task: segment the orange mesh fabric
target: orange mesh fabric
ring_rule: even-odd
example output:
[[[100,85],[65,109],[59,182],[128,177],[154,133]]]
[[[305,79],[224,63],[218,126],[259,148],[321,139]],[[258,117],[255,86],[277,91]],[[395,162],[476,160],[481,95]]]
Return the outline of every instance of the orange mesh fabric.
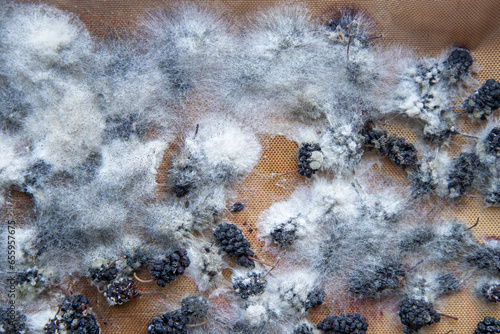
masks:
[[[306,2],[316,19],[328,18],[341,7],[364,11],[376,24],[376,32],[384,37],[375,42],[383,45],[402,44],[412,48],[418,55],[435,56],[452,45],[465,47],[472,51],[477,65],[482,69],[478,76],[479,80],[483,81],[489,78],[500,80],[500,2],[496,0],[471,1],[449,0],[433,1],[429,0],[413,1],[406,0],[360,1],[328,1],[310,0]],[[297,159],[296,154],[297,144],[280,136],[260,139],[264,149],[259,163],[251,174],[238,188],[238,200],[246,203],[245,210],[226,217],[242,228],[260,258],[271,261],[272,257],[262,252],[263,241],[257,239],[256,222],[261,212],[266,209],[275,201],[287,198],[297,186],[306,181],[296,173],[278,175],[296,169]],[[102,295],[82,279],[73,289],[88,296],[104,334],[146,333],[147,324],[155,316],[174,309],[184,296],[196,292],[196,285],[186,277],[181,277],[164,289],[158,288],[155,283],[146,284],[138,283],[142,290],[153,293],[121,306],[110,307]],[[134,26],[135,20],[144,16],[147,11],[169,7],[169,2],[150,0],[137,1],[121,0],[100,1],[96,0],[48,0],[43,2],[76,13],[95,36],[104,37],[111,33],[121,33]],[[478,321],[485,316],[500,317],[498,306],[489,305],[475,297],[467,288],[463,291],[441,300],[439,311],[458,317],[459,321],[443,318],[440,323],[426,329],[426,333],[444,334],[451,330],[456,334],[472,333]],[[485,208],[482,198],[465,196],[453,204],[442,202],[434,209],[436,215],[442,214],[446,217],[456,216],[472,224],[480,216],[480,224],[473,231],[478,236],[500,234],[500,208]],[[394,303],[376,303],[360,302],[351,306],[353,311],[362,311],[370,324],[368,333],[402,333]],[[244,15],[272,5],[273,1],[259,0],[208,0],[202,2],[222,10],[236,21],[244,19]],[[11,204],[7,213],[15,217],[27,216],[32,208],[27,196],[13,191]],[[387,160],[383,160],[380,177],[388,176],[407,186],[406,173]],[[314,324],[335,311],[335,307],[328,302],[310,312],[310,319]],[[470,140],[455,135],[447,149],[455,156],[464,147],[471,144]],[[165,155],[157,182],[165,183],[167,169],[180,141]],[[392,124],[384,126],[390,131],[415,143],[416,137],[404,126]],[[472,125],[467,117],[461,116],[458,128],[460,132],[473,134],[481,129],[481,125]],[[437,203],[431,201],[426,209],[431,210]],[[147,271],[141,273],[146,277]]]

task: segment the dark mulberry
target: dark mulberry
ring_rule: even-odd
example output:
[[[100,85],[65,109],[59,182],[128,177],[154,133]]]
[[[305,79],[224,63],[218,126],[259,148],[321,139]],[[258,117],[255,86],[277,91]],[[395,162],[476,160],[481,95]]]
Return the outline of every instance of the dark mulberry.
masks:
[[[107,286],[104,291],[104,295],[112,305],[116,305],[116,304],[120,305],[136,297],[140,296],[140,292],[139,292],[134,284],[134,280],[122,278],[116,281],[115,281]]]
[[[350,279],[350,291],[365,298],[374,298],[385,292],[401,288],[406,274],[402,264],[394,262],[383,266],[378,266],[368,267],[362,270],[358,270]]]
[[[402,324],[404,333],[410,334],[419,330],[423,327],[440,321],[440,316],[434,309],[432,303],[424,301],[423,299],[418,299],[406,297],[402,302],[398,313]]]
[[[217,226],[213,233],[219,247],[230,256],[237,256],[237,263],[248,268],[254,268],[255,264],[253,260],[249,258],[254,256],[254,252],[250,250],[250,244],[241,231],[236,225],[228,223],[224,223]]]
[[[494,318],[489,317],[485,317],[484,320],[479,322],[475,331],[474,334],[481,334],[492,333],[492,334],[496,333],[500,333],[500,321],[499,321]]]
[[[474,153],[461,153],[459,157],[453,158],[452,163],[452,167],[447,179],[447,187],[450,194],[450,198],[457,198],[464,194],[467,188],[471,186],[474,179],[474,171],[479,167],[479,161]]]
[[[358,313],[350,314],[338,316],[329,316],[317,325],[318,329],[325,331],[326,334],[365,334],[368,326],[368,324],[363,316]]]
[[[192,295],[194,296],[189,296],[184,298],[181,302],[181,312],[185,315],[187,324],[195,324],[200,323],[206,318],[209,308],[209,304],[207,300],[203,298],[196,295]]]
[[[108,282],[112,281],[117,277],[118,273],[118,269],[117,269],[115,264],[114,263],[110,266],[108,266],[103,264],[100,269],[96,268],[91,268],[90,267],[89,272],[93,281],[100,282]]]
[[[489,79],[475,92],[465,100],[464,107],[467,113],[472,114],[474,118],[483,120],[495,110],[500,107],[500,82],[496,81],[493,79]]]
[[[294,329],[293,334],[313,334],[313,327],[310,326],[305,323],[303,323]]]
[[[238,212],[243,210],[245,206],[245,204],[241,202],[237,202],[233,204],[232,204],[230,208],[230,211],[233,212]]]
[[[485,140],[485,151],[489,154],[497,156],[500,156],[500,128],[496,127],[490,131]]]
[[[324,301],[325,292],[323,288],[318,287],[314,289],[307,294],[307,297],[304,304],[305,310],[321,305]]]
[[[462,48],[453,50],[447,59],[444,63],[445,66],[449,72],[450,79],[453,79],[453,81],[458,81],[462,79],[468,75],[470,66],[474,63],[471,55],[468,50]]]
[[[100,334],[100,329],[94,316],[95,315],[90,314],[88,308],[88,301],[86,297],[82,295],[78,295],[73,297],[71,296],[66,297],[59,307],[59,311],[55,318],[50,320],[48,324],[45,327],[45,333],[49,334],[52,333],[58,333],[61,331],[65,331],[71,334]]]
[[[480,290],[481,295],[491,302],[500,302],[500,284],[491,283],[487,283],[482,286]]]
[[[291,220],[286,223],[281,224],[277,227],[271,232],[271,236],[274,243],[281,247],[286,247],[292,244],[294,240],[298,239],[298,236],[296,235],[297,229],[297,225]]]
[[[500,273],[500,252],[499,250],[487,247],[482,247],[472,254],[467,257],[467,261],[469,262],[478,268],[491,272],[492,274],[496,274]]]
[[[181,248],[180,249],[172,253],[166,255],[164,259],[154,262],[153,266],[149,269],[151,274],[157,279],[157,284],[161,287],[165,287],[167,283],[170,283],[176,279],[176,276],[182,275],[187,267],[190,265],[190,260],[185,249]]]
[[[187,333],[186,323],[187,324],[185,315],[179,310],[178,310],[164,314],[163,316],[154,318],[151,323],[148,324],[148,334],[183,334]]]
[[[413,144],[409,143],[403,137],[397,137],[394,135],[388,136],[386,131],[379,130],[375,130],[372,126],[368,126],[363,132],[365,145],[370,149],[377,149],[380,155],[384,157],[388,157],[398,166],[400,166],[404,169],[416,165],[418,162],[417,151]]]
[[[318,143],[310,144],[312,143],[303,143],[299,149],[298,162],[299,174],[310,178],[314,173],[320,169],[323,161],[323,155],[320,147]]]
[[[236,293],[240,294],[241,298],[246,299],[250,296],[253,296],[261,294],[264,292],[267,284],[267,281],[262,277],[260,273],[251,272],[253,273],[248,274],[246,278],[241,276],[233,278],[233,287]]]

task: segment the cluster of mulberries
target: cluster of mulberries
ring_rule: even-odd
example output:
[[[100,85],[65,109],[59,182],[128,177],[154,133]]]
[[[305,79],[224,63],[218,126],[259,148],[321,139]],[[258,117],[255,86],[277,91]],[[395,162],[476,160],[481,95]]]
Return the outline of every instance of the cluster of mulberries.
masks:
[[[88,334],[100,334],[100,329],[94,316],[89,313],[88,305],[88,301],[86,297],[82,295],[78,295],[73,297],[71,296],[66,297],[60,306],[55,318],[50,320],[48,324],[45,327],[45,334],[54,334],[62,332]]]
[[[260,273],[253,272],[248,274],[247,273],[247,277],[237,276],[232,279],[233,287],[236,293],[238,293],[243,299],[247,299],[248,297],[262,294],[264,292],[267,285],[267,280],[264,279]]]
[[[254,252],[250,250],[250,244],[241,231],[236,225],[228,223],[222,223],[215,228],[213,234],[219,247],[230,256],[237,256],[237,263],[242,266],[249,268],[254,268],[256,263],[250,258],[254,256]]]
[[[148,334],[183,334],[187,333],[187,324],[196,324],[202,321],[207,316],[209,305],[207,301],[199,296],[193,295],[184,298],[181,302],[182,306],[180,310],[176,310],[165,314],[159,317],[155,317],[148,325]]]
[[[358,313],[349,314],[338,316],[329,316],[319,323],[317,324],[317,328],[321,330],[325,331],[326,334],[365,334],[368,327],[368,324],[363,316]]]
[[[363,132],[365,145],[370,149],[377,149],[380,155],[384,157],[388,157],[398,166],[400,166],[404,169],[414,166],[418,163],[417,151],[413,144],[409,143],[405,139],[394,135],[388,136],[386,131],[371,129],[367,129]]]
[[[406,297],[402,302],[398,313],[401,321],[404,327],[404,333],[409,334],[420,331],[419,330],[423,327],[440,321],[441,319],[440,315],[433,309],[433,304],[422,299],[418,299]]]
[[[319,143],[302,143],[299,150],[298,161],[299,174],[305,176],[309,178],[321,168],[323,160],[323,154],[320,147]]]
[[[492,283],[484,283],[480,288],[480,294],[490,302],[500,302],[500,284]]]
[[[154,262],[152,267],[149,268],[150,272],[157,280],[157,285],[161,287],[165,287],[167,283],[170,283],[175,280],[177,276],[182,275],[190,264],[190,260],[186,250],[182,248],[172,253],[167,253],[164,259],[160,260]]]
[[[500,107],[500,82],[496,81],[493,79],[489,79],[474,93],[464,101],[464,107],[467,113],[471,114],[476,119],[481,119],[483,120],[495,110]]]
[[[361,270],[357,270],[354,275],[351,276],[349,280],[349,290],[354,294],[364,298],[375,298],[382,294],[402,287],[406,273],[401,263],[393,262],[386,265],[379,265],[371,267],[367,267]]]
[[[137,289],[132,279],[121,278],[107,285],[104,291],[104,295],[110,303],[112,305],[120,305],[136,297],[140,296],[140,293]]]

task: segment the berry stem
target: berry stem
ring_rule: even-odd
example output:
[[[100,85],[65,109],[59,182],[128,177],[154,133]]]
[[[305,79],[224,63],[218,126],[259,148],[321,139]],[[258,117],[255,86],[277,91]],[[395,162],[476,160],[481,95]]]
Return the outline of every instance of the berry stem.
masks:
[[[281,259],[282,258],[278,257],[277,260],[272,267],[262,278],[263,279],[275,268],[280,261]]]
[[[154,282],[154,279],[146,280],[140,279],[136,274],[135,272],[133,275],[135,279],[136,279],[140,282],[145,283],[150,283]]]
[[[475,224],[467,228],[466,231],[467,231],[477,226],[479,222],[479,217],[478,217]]]
[[[109,264],[109,267],[113,266],[114,264],[120,260],[127,258],[127,256],[123,256],[115,260]]]
[[[452,319],[454,320],[458,320],[456,321],[460,320],[456,317],[442,313],[436,313],[439,314],[441,316],[447,317]]]
[[[255,258],[251,256],[247,256],[247,258],[251,260],[262,264],[268,266],[272,267],[273,265],[262,261]]]

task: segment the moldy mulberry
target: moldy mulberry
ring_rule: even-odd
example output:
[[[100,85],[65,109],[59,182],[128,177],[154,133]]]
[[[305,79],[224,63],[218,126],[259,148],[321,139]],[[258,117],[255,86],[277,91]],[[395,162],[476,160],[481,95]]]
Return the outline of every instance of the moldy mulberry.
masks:
[[[116,305],[116,304],[120,305],[136,297],[140,296],[140,293],[135,286],[133,280],[124,278],[122,278],[113,282],[106,287],[104,291],[104,296],[107,298],[111,305]]]
[[[164,259],[160,260],[154,262],[153,266],[149,269],[151,274],[157,279],[157,284],[161,287],[165,287],[166,283],[170,283],[175,280],[176,276],[182,275],[187,267],[190,265],[190,260],[185,249],[181,248],[180,249],[172,253],[166,255]]]
[[[471,96],[466,99],[464,103],[464,107],[467,113],[471,114],[476,119],[481,119],[483,120],[495,110],[500,107],[500,82],[496,81],[493,79],[489,79],[475,92]]]
[[[320,147],[318,143],[310,144],[312,143],[303,143],[300,148],[298,158],[298,162],[299,174],[311,178],[312,175],[321,168],[323,161],[323,154]]]
[[[434,309],[432,303],[425,301],[421,299],[410,298],[406,297],[402,302],[398,313],[401,321],[404,327],[403,329],[404,333],[409,334],[416,332],[426,325],[430,325],[440,321],[440,316]]]
[[[317,325],[318,329],[325,331],[326,334],[365,334],[368,326],[368,324],[363,316],[358,313],[350,314],[338,316],[329,316]]]
[[[261,277],[261,274],[253,272],[249,274],[247,278],[241,277],[237,277],[233,278],[233,287],[236,293],[240,294],[241,298],[246,299],[250,296],[258,295],[263,293],[267,285],[267,281]]]
[[[500,321],[499,321],[494,318],[489,317],[485,317],[483,320],[479,322],[476,329],[473,334],[485,334],[489,333],[493,334],[496,333],[500,333]]]
[[[148,324],[148,334],[183,334],[187,333],[186,323],[187,324],[185,315],[179,310],[178,310],[164,314],[163,316],[154,318],[151,323]]]
[[[250,250],[250,244],[241,231],[236,225],[228,223],[222,223],[215,228],[213,234],[219,247],[230,256],[237,256],[237,260],[238,264],[248,268],[255,268],[255,262],[249,258],[254,256],[254,252]]]

